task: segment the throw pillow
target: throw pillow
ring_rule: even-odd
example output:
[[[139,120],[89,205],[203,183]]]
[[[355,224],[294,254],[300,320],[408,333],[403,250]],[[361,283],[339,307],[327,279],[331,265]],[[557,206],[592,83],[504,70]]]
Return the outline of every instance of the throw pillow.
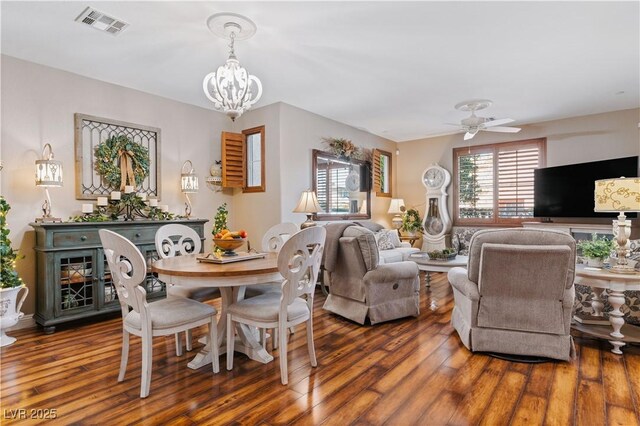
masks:
[[[379,250],[388,250],[396,248],[391,240],[391,239],[387,230],[381,230],[376,233],[376,237],[377,243]]]
[[[399,235],[397,231],[393,230],[387,230],[387,234],[389,235],[390,240],[394,246],[396,248],[401,247],[401,243]]]

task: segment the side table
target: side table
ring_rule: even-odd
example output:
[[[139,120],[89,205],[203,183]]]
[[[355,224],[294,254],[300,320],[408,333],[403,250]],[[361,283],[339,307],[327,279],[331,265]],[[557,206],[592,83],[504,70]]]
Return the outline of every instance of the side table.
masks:
[[[411,236],[404,236],[400,235],[399,237],[400,241],[408,241],[411,245],[413,248],[413,244],[421,237],[419,235]]]
[[[602,316],[602,304],[599,296],[603,293],[603,289],[607,289],[608,299],[613,308],[609,315],[610,327],[576,323],[572,324],[573,329],[601,338],[606,339],[613,345],[612,353],[622,355],[621,347],[628,342],[640,343],[640,327],[627,324],[626,325],[620,307],[625,303],[624,291],[631,290],[640,290],[640,274],[623,274],[613,273],[604,269],[587,267],[581,264],[576,266],[576,272],[575,283],[591,287],[594,291],[594,298],[592,304],[596,316]]]
[[[430,288],[430,272],[447,272],[454,267],[466,267],[468,262],[468,256],[458,255],[453,260],[433,260],[429,258],[426,252],[412,253],[407,259],[413,261],[417,264],[419,270],[426,272],[426,286]]]

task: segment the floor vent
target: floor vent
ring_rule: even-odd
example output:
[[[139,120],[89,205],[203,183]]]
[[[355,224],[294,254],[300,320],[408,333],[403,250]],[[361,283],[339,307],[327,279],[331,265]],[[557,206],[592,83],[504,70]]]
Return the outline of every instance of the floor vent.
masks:
[[[74,21],[85,24],[93,28],[113,35],[117,35],[127,28],[129,24],[121,20],[114,18],[94,9],[87,7]]]

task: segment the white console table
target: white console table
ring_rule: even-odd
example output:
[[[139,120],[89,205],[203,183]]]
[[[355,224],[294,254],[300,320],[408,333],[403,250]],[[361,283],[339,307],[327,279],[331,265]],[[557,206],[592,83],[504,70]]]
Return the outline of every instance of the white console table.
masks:
[[[609,320],[611,327],[573,323],[572,327],[584,333],[608,340],[613,346],[612,353],[617,354],[622,354],[621,348],[627,342],[640,343],[640,327],[635,326],[625,323],[620,307],[624,304],[625,300],[623,292],[629,290],[640,290],[640,274],[623,274],[613,273],[604,269],[586,267],[585,265],[577,265],[575,283],[588,286],[595,290],[594,311],[596,315],[602,315],[601,310],[602,306],[599,297],[603,289],[607,289],[609,303],[613,306],[613,310],[609,313]]]

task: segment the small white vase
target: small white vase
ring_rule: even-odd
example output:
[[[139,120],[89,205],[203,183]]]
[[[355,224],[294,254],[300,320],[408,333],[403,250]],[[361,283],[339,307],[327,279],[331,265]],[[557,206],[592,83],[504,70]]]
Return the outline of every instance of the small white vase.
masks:
[[[603,265],[603,260],[599,258],[592,258],[588,257],[586,258],[587,266],[601,268]]]
[[[16,338],[8,336],[5,333],[6,329],[10,328],[18,323],[19,319],[25,315],[20,310],[29,292],[28,288],[25,286],[19,286],[21,287],[5,288],[0,289],[0,348],[11,344],[15,342]],[[25,290],[18,303],[17,301],[18,295],[23,288]]]

